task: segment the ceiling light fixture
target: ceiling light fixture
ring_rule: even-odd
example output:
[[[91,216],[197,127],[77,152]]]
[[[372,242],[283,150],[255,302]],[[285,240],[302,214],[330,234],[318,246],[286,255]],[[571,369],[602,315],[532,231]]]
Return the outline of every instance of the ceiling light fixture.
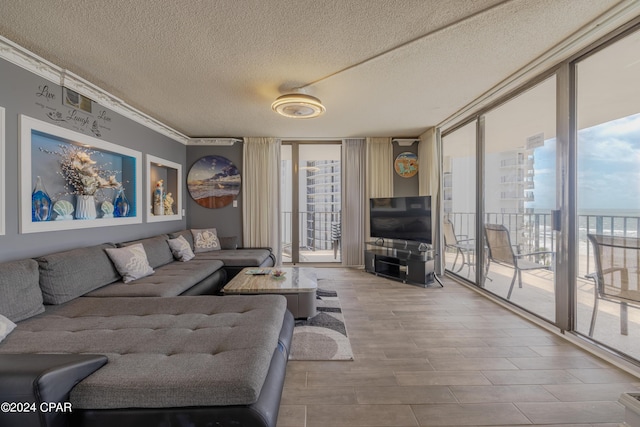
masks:
[[[278,97],[272,105],[272,110],[288,118],[314,118],[323,114],[326,110],[326,109],[319,99],[310,95],[299,93],[290,93]]]

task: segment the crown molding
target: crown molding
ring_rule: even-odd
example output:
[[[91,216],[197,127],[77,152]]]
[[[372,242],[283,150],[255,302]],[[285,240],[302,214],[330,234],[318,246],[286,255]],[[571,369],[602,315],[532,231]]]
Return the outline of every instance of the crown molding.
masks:
[[[220,146],[231,146],[238,142],[242,143],[244,140],[237,138],[190,138],[188,145],[197,145]]]
[[[129,105],[124,101],[69,71],[57,66],[0,35],[0,58],[1,58],[54,83],[71,89],[116,112],[148,128],[186,145],[190,142],[191,138],[183,134]]]

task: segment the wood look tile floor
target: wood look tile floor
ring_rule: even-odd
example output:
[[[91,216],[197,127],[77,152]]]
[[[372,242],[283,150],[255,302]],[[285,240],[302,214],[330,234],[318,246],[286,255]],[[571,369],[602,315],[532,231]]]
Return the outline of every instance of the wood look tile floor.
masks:
[[[337,290],[354,353],[355,361],[289,361],[277,427],[426,426],[499,426],[510,425],[615,426],[624,421],[624,407],[616,401],[622,392],[639,392],[640,380],[518,316],[468,288],[445,278],[445,287],[420,288],[381,278],[356,269],[336,268],[317,268],[318,288]]]

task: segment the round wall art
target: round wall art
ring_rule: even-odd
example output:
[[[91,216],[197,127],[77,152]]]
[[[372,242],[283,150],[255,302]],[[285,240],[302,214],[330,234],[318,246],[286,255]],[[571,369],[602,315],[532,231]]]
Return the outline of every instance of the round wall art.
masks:
[[[228,159],[224,157],[215,155],[204,156],[192,165],[187,178],[187,187],[192,198],[200,205],[207,208],[220,208],[229,205],[239,193],[241,184],[241,176],[236,166]]]
[[[418,158],[416,154],[411,152],[404,152],[399,154],[396,158],[394,162],[394,167],[397,174],[404,178],[409,178],[414,176],[418,171]]]

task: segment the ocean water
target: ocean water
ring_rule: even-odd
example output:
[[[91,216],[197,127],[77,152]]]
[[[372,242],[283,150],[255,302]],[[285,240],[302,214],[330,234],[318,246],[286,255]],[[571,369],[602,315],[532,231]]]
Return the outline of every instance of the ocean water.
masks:
[[[240,189],[240,184],[219,183],[221,182],[213,183],[212,182],[204,184],[190,184],[188,188],[192,197],[197,200],[202,198],[211,197],[221,197],[230,195],[234,196],[238,194]]]

